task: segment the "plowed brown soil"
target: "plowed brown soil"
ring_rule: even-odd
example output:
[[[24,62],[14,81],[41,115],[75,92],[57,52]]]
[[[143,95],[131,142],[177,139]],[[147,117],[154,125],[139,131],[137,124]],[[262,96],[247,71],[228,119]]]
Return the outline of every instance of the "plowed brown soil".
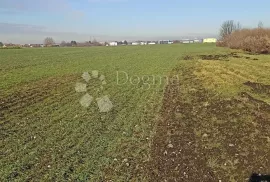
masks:
[[[192,65],[188,68],[177,68],[174,72],[182,72],[183,78],[178,86],[174,85],[168,85],[164,96],[163,105],[161,111],[161,118],[158,124],[152,147],[149,171],[150,181],[187,182],[238,181],[247,181],[253,173],[270,174],[270,106],[262,101],[254,99],[247,93],[242,93],[233,98],[224,98],[203,88],[198,79],[192,74],[193,70]]]

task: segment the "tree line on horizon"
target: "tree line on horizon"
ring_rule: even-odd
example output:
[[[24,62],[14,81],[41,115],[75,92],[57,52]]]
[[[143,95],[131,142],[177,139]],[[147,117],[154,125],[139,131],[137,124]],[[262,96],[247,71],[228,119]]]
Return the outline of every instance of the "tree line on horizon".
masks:
[[[100,46],[103,44],[99,43],[95,38],[93,41],[86,41],[82,43],[77,43],[77,41],[73,40],[69,42],[63,41],[61,42],[59,46],[65,47],[69,47],[84,46]],[[44,42],[44,46],[49,47],[51,47],[55,45],[55,42],[53,38],[51,37],[47,37],[46,39],[45,37],[43,44]]]

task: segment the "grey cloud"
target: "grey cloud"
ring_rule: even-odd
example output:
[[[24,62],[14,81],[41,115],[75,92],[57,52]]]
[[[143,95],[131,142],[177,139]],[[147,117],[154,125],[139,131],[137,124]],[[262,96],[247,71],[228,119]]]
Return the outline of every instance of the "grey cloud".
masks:
[[[191,33],[175,34],[171,34],[171,36],[154,35],[150,36],[142,35],[141,36],[137,35],[130,36],[126,35],[117,35],[117,36],[101,34],[89,33],[85,33],[63,32],[57,32],[49,31],[46,27],[33,25],[19,24],[4,23],[0,23],[0,41],[7,43],[17,43],[21,44],[32,43],[42,43],[46,37],[52,37],[58,44],[62,41],[68,41],[75,40],[79,42],[84,42],[94,38],[99,41],[106,41],[125,40],[129,41],[142,40],[153,40],[170,39],[172,40],[186,38],[195,38],[212,37],[216,37],[216,34],[196,33]]]
[[[0,0],[0,14],[14,15],[18,16],[24,14],[34,13],[38,13],[42,12],[49,13],[60,14],[67,18],[70,18],[78,20],[83,18],[86,14],[84,12],[74,8],[69,4],[68,0],[22,0],[24,1],[18,0],[9,0],[3,1],[5,0]]]
[[[59,43],[63,40],[68,41],[75,40],[79,42],[83,42],[91,40],[90,39],[90,37],[95,37],[96,39],[100,41],[111,40],[116,40],[120,37],[114,37],[102,35],[92,34],[79,33],[69,32],[56,32],[50,31],[45,27],[33,25],[19,24],[4,23],[0,23],[0,40],[1,42],[10,43],[17,43],[21,44],[30,43],[42,43],[45,37],[53,37],[55,41]]]
[[[2,23],[0,23],[0,29],[2,34],[6,34],[23,33],[21,34],[26,33],[30,34],[31,33],[35,33],[42,32],[46,30],[46,27],[38,26],[34,25],[18,24]]]
[[[65,0],[23,0],[24,1],[18,0],[5,0],[7,1],[1,0],[0,3],[0,7],[1,11],[10,11],[25,12],[29,12],[29,11],[33,12],[37,12],[44,11],[42,12],[51,11],[56,11],[69,9],[71,8],[67,1]]]

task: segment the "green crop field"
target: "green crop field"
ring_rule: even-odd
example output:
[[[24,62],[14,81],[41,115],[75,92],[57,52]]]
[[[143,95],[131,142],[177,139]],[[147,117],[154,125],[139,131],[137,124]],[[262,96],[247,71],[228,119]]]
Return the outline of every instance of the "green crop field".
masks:
[[[0,181],[160,181],[182,181],[187,178],[199,181],[245,181],[253,172],[270,173],[270,55],[250,55],[243,52],[217,47],[213,44],[202,44],[186,45],[173,45],[134,46],[75,48],[0,49]],[[104,96],[111,101],[112,107],[104,113],[97,101]],[[87,108],[80,102],[86,93],[93,99]],[[102,80],[91,74],[97,70],[99,76],[104,75]],[[86,89],[78,89],[78,83],[85,84]],[[90,81],[84,78],[87,71],[90,75]]]

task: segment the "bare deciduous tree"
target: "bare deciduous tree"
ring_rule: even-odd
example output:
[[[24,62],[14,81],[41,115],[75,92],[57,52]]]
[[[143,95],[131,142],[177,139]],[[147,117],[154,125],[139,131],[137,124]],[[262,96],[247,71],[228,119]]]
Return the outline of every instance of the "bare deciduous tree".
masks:
[[[220,37],[223,39],[232,33],[237,30],[240,30],[241,29],[241,25],[238,21],[236,24],[233,20],[227,20],[229,21],[225,21],[221,26],[220,33]]]
[[[261,20],[258,24],[258,28],[263,28],[263,22]]]
[[[77,46],[77,42],[75,41],[71,41],[71,45],[73,46]]]
[[[62,41],[60,45],[60,46],[64,47],[68,44],[64,41]]]
[[[51,46],[55,44],[55,42],[52,37],[48,37],[44,39],[44,45],[47,46]]]
[[[100,46],[101,45],[95,38],[92,42],[93,46]]]
[[[97,41],[95,38],[94,38],[92,42],[93,44],[98,42]]]

